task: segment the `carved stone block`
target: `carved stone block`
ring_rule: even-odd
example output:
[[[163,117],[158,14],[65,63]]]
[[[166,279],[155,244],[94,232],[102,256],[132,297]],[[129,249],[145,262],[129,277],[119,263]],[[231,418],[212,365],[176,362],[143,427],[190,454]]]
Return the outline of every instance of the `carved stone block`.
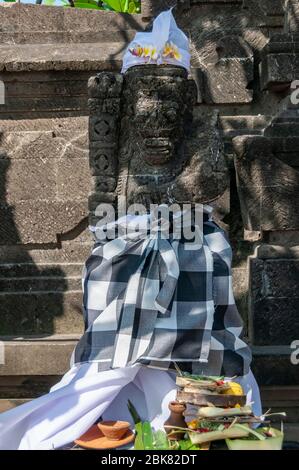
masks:
[[[90,143],[90,163],[91,171],[92,175],[97,176],[103,176],[105,175],[110,177],[115,175],[117,170],[117,160],[115,144],[111,147],[102,146],[101,141],[96,143]]]
[[[299,33],[299,5],[298,0],[286,0],[286,4],[285,8],[286,12],[285,17],[285,30],[286,32],[295,33]]]
[[[246,136],[234,138],[234,144],[236,153],[235,162],[235,166],[237,174],[237,182],[244,225],[246,230],[255,231],[263,231],[295,229],[299,228],[299,199],[298,195],[299,187],[299,171],[283,162],[278,158],[273,155],[272,146],[275,147],[275,140],[261,136]]]
[[[299,69],[299,36],[298,34],[299,8],[297,0],[286,0],[285,5],[284,30],[284,34],[275,34],[271,36],[270,40],[262,52],[260,65],[261,85],[262,89],[269,89],[273,91],[279,91],[288,88],[291,82],[297,78]]]
[[[284,35],[274,35],[268,45],[264,49],[261,56],[260,71],[261,88],[275,91],[279,91],[289,87],[290,83],[298,77],[299,67],[299,61],[298,57],[299,53],[299,35]]]
[[[249,87],[253,79],[253,52],[248,44],[242,38],[235,36],[227,36],[216,42],[212,51],[205,57],[203,70],[205,86],[204,87],[204,101],[208,103],[247,103],[252,101],[252,91]]]
[[[250,335],[254,345],[290,345],[293,341],[298,339],[299,325],[298,306],[299,296],[297,287],[298,283],[299,267],[298,261],[294,260],[267,260],[251,259],[251,280],[252,284],[251,293],[252,316],[251,321],[252,330]]]

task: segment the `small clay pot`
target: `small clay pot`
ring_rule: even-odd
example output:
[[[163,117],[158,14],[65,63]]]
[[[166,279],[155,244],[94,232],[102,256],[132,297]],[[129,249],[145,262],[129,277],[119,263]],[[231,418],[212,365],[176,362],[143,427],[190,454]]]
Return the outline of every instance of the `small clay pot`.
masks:
[[[171,440],[179,440],[183,438],[185,431],[181,431],[173,432],[177,430],[170,427],[165,427],[166,426],[180,427],[185,428],[187,427],[185,421],[183,414],[186,408],[185,405],[176,401],[171,401],[168,406],[171,413],[168,419],[164,422],[165,431],[167,434],[172,433],[172,435],[167,437]]]
[[[100,430],[104,435],[106,437],[110,440],[115,441],[121,440],[122,438],[130,428],[130,423],[125,421],[103,421],[98,423],[98,426]]]

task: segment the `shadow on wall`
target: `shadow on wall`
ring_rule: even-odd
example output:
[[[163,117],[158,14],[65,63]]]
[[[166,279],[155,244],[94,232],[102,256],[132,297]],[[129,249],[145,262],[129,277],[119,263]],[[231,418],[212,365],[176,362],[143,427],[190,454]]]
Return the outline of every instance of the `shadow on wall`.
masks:
[[[42,249],[46,247],[23,245],[14,218],[14,206],[7,203],[7,191],[6,186],[11,160],[3,153],[0,157],[0,308],[1,312],[0,323],[0,336],[7,336],[36,335],[41,336],[55,333],[55,318],[64,314],[64,292],[68,288],[64,273],[60,267],[39,268],[30,255],[30,250],[35,248]],[[17,258],[21,258],[21,262],[12,262]]]

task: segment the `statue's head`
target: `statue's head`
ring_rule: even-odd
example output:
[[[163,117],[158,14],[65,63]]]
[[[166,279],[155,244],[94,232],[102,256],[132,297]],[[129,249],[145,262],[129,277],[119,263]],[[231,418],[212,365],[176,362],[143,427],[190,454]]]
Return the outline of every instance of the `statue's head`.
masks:
[[[218,114],[215,110],[205,111],[200,107],[196,107],[197,89],[195,82],[189,79],[187,72],[184,68],[172,65],[146,65],[131,66],[123,75],[112,72],[102,72],[89,80],[90,132],[90,157],[95,186],[93,197],[93,205],[102,201],[115,203],[119,196],[125,197],[128,205],[135,204],[190,203],[206,203],[216,199],[223,194],[229,183],[227,167],[222,149],[222,141],[218,126]]]
[[[192,119],[192,99],[185,69],[173,66],[166,67],[148,66],[132,67],[126,74],[125,83],[128,111],[135,138],[135,143],[143,153],[143,163],[147,166],[149,171],[161,169],[172,166],[181,148],[184,136],[187,132]]]
[[[181,171],[188,157],[185,146],[186,141],[191,132],[193,107],[196,100],[197,92],[195,82],[188,79],[187,71],[183,67],[172,66],[141,65],[130,68],[124,76],[123,102],[122,107],[123,114],[120,143],[120,160],[127,162],[128,175],[123,175],[128,181],[127,193],[134,195],[134,202],[139,202],[138,194],[143,196],[147,193],[163,193],[164,186],[172,182]]]

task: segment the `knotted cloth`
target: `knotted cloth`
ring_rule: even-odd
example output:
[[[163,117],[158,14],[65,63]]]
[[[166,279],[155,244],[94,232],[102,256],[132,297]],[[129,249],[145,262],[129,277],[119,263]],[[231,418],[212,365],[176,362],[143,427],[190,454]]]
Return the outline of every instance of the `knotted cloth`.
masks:
[[[86,329],[74,352],[73,359],[75,363],[98,362],[100,371],[140,363],[163,369],[173,368],[175,361],[182,370],[197,373],[223,374],[227,376],[248,374],[251,357],[250,350],[241,338],[242,323],[234,302],[231,277],[231,249],[224,232],[211,218],[210,210],[206,208],[202,226],[199,241],[191,244],[183,237],[177,240],[171,232],[166,240],[158,229],[155,234],[128,233],[111,240],[97,241],[84,269],[83,278],[83,307]]]

